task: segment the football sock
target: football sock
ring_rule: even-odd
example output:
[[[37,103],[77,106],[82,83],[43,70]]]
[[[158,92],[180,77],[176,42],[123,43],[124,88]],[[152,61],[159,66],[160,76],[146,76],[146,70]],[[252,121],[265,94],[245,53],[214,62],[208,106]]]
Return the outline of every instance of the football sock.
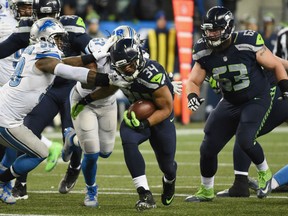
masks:
[[[147,178],[146,175],[141,175],[143,176],[139,176],[132,179],[134,183],[136,189],[140,187],[142,187],[146,190],[150,190],[148,184]]]
[[[279,186],[284,186],[282,185],[288,184],[288,165],[286,165],[277,172],[274,174],[273,179],[275,179]],[[271,185],[273,186],[273,184]],[[273,189],[275,188],[271,188]]]
[[[256,166],[258,171],[265,171],[269,169],[269,167],[265,158],[264,161],[261,163],[257,165]]]
[[[84,176],[85,182],[88,185],[93,185],[96,181],[97,166],[97,162],[99,155],[99,153],[95,153],[93,154],[84,154],[82,162],[82,171]]]
[[[214,186],[214,176],[212,177],[207,177],[209,178],[201,176],[201,181],[204,186],[208,189],[215,187]]]

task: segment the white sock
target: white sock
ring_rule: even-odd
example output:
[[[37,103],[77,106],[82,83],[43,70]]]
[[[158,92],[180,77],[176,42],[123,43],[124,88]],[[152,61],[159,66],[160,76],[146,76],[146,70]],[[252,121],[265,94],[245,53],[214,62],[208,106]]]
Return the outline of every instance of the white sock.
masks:
[[[264,161],[260,164],[256,165],[257,170],[260,171],[265,171],[269,169],[268,163],[267,162],[265,158]]]
[[[46,138],[45,136],[41,135],[41,141],[48,147],[46,148],[50,148],[52,144],[52,141]]]
[[[134,184],[137,190],[138,187],[142,187],[146,190],[150,190],[148,184],[147,178],[146,175],[141,175],[143,176],[139,176],[137,177],[132,179]]]
[[[248,176],[248,172],[245,172],[234,170],[234,174],[237,175],[239,175]]]
[[[208,189],[215,187],[214,186],[214,175],[213,177],[209,177],[209,178],[201,176],[201,183]]]
[[[277,181],[273,178],[272,179],[271,186],[272,190],[278,187],[279,187],[279,185]]]

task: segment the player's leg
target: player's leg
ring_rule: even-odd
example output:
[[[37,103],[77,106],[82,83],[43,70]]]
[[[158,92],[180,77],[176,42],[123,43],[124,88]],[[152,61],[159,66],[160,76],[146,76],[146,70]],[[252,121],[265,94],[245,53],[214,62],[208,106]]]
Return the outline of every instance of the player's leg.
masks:
[[[0,199],[7,203],[15,203],[15,198],[11,194],[12,187],[9,181],[21,175],[26,174],[33,169],[40,163],[48,156],[48,149],[42,141],[36,136],[25,126],[21,125],[21,126],[13,128],[0,128],[0,142],[8,147],[8,146],[24,152],[25,154],[16,159],[13,164],[0,175]]]
[[[248,172],[251,162],[251,160],[246,154],[240,147],[239,144],[235,143],[233,151],[233,155],[234,169],[235,178],[232,187],[221,192],[217,193],[217,196],[226,197],[249,197],[250,193],[249,191],[249,187],[255,189],[258,185],[255,186],[255,181],[248,179]],[[277,86],[275,98],[273,100],[273,105],[270,113],[263,127],[260,131],[258,135],[259,136],[265,135],[284,122],[288,119],[288,100],[277,100],[281,96],[281,92]],[[274,189],[273,182],[272,183],[272,190]]]
[[[216,173],[218,165],[218,154],[221,150],[232,137],[235,133],[238,123],[238,115],[239,111],[232,105],[225,100],[222,100],[217,106],[210,114],[208,118],[204,129],[205,135],[200,148],[200,161],[201,181],[201,185],[199,190],[194,195],[190,196],[185,199],[186,202],[194,202],[211,201],[214,197],[214,176]]]
[[[257,135],[265,121],[270,111],[271,102],[269,91],[266,95],[265,92],[262,96],[263,100],[253,100],[249,102],[242,106],[240,119],[236,134],[235,135],[235,139],[243,151],[248,155],[251,160],[256,166],[258,172],[259,188],[257,191],[257,195],[260,199],[268,195],[267,194],[271,192],[271,184],[272,174],[270,170],[267,162],[262,148],[258,142],[255,142]]]
[[[129,127],[122,121],[120,127],[120,135],[123,149],[124,153],[124,157],[126,165],[131,175],[134,184],[139,196],[139,199],[134,207],[139,211],[147,209],[156,208],[156,204],[152,194],[149,187],[145,171],[145,161],[138,147],[138,146],[149,138],[151,134],[149,128],[141,131],[140,133]]]
[[[170,205],[174,199],[176,178],[177,164],[175,160],[176,144],[176,131],[174,123],[173,119],[174,119],[174,113],[170,113],[172,114],[165,120],[151,128],[151,132],[150,143],[154,151],[160,168],[163,173],[164,174],[162,178],[163,190],[161,196],[161,200],[164,205]]]
[[[64,145],[62,153],[62,160],[66,161],[70,160],[67,170],[64,176],[60,181],[58,189],[60,193],[65,194],[69,192],[73,189],[75,185],[81,170],[81,163],[82,151],[78,143],[78,139],[75,132],[70,113],[70,106],[69,95],[71,90],[72,92],[73,85],[70,83],[61,87],[57,92],[59,98],[60,98],[62,105],[58,108],[60,108],[61,123],[64,142]]]

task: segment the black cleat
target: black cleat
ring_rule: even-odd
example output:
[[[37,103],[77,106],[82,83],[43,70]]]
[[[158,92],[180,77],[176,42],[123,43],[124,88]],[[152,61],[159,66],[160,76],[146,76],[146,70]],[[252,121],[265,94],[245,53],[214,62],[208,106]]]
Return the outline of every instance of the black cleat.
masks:
[[[58,189],[60,193],[65,194],[71,191],[74,187],[76,183],[81,170],[82,169],[75,169],[70,167],[70,164],[65,175],[63,179],[60,181]]]
[[[236,175],[235,178],[234,182],[231,188],[218,192],[216,196],[219,197],[250,197],[250,194],[248,180],[247,176],[240,175]]]
[[[24,185],[20,182],[16,180],[15,184],[12,190],[12,194],[16,200],[19,200],[24,199],[24,200],[28,199],[27,189],[26,182]]]
[[[175,194],[175,186],[176,178],[174,179],[172,183],[169,183],[164,181],[164,177],[162,178],[163,188],[163,193],[161,195],[161,200],[164,206],[165,205],[170,205],[172,202],[174,198]]]
[[[137,187],[137,191],[139,195],[139,199],[136,203],[135,207],[137,211],[143,211],[149,209],[156,208],[156,204],[155,202],[152,194],[151,191],[147,190],[146,191],[143,187],[139,187],[138,189]]]

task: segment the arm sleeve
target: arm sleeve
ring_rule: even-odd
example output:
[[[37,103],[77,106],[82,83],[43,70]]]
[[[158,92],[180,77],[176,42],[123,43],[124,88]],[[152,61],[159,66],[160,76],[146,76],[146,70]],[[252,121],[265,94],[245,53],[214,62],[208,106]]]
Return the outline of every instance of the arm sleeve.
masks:
[[[19,50],[23,48],[26,48],[29,44],[29,33],[20,33],[22,34],[16,33],[18,34],[14,33],[13,34],[9,36],[6,40],[0,43],[0,59],[5,58],[13,54]]]

